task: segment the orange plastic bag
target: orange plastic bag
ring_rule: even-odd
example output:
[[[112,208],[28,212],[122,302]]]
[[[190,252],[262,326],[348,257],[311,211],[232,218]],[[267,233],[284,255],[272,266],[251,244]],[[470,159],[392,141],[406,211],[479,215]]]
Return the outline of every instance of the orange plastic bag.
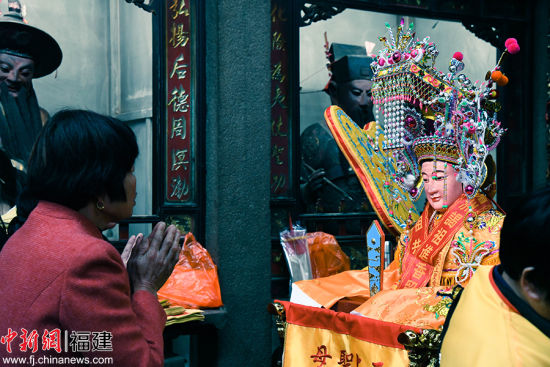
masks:
[[[339,273],[343,271],[350,270],[350,259],[343,251],[333,236],[323,232],[314,232],[312,233],[307,233],[307,238],[313,277],[316,278],[324,277]]]
[[[192,233],[188,233],[185,237],[184,243],[181,250],[178,261],[170,277],[157,293],[159,299],[167,299],[173,304],[179,305],[188,308],[213,308],[222,306],[221,294],[217,272],[217,268],[208,252],[195,239]]]

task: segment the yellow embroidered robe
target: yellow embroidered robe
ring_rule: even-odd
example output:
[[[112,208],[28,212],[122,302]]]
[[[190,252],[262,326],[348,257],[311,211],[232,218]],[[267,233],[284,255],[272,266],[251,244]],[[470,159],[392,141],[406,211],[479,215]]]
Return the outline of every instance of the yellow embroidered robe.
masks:
[[[397,289],[400,283],[402,274],[402,260],[410,245],[416,238],[410,238],[406,232],[400,237],[399,244],[396,250],[394,260],[384,272],[383,285],[383,290],[357,308],[354,312],[367,317],[399,324],[422,328],[440,329],[443,325],[449,307],[451,303],[451,298],[439,294],[444,293],[451,293],[452,286],[459,284],[466,286],[476,269],[481,265],[493,265],[499,263],[498,251],[499,247],[500,231],[505,215],[494,209],[490,209],[476,214],[471,224],[461,218],[464,223],[438,254],[434,263],[434,270],[426,287]],[[436,228],[438,223],[433,223],[432,227]],[[430,212],[422,214],[431,216]]]
[[[457,277],[464,286],[475,269],[480,264],[495,264],[499,262],[498,257],[499,235],[504,216],[493,208],[480,213],[476,213],[473,225],[473,241],[469,240],[469,231],[465,226],[461,226],[448,243],[443,248],[438,255],[428,286],[434,288],[429,290],[421,287],[421,291],[402,289],[400,293],[387,293],[396,289],[401,279],[401,262],[407,250],[407,245],[413,240],[405,232],[400,238],[398,247],[395,253],[395,259],[384,272],[383,281],[383,290],[360,307],[356,311],[366,316],[378,319],[405,324],[416,318],[426,317],[433,321],[433,314],[424,315],[423,308],[414,307],[414,313],[401,311],[405,301],[409,296],[414,298],[413,304],[417,305],[423,302],[422,306],[433,307],[441,298],[433,297],[442,286],[451,286],[455,284]],[[329,308],[339,300],[345,297],[363,296],[367,298],[370,294],[369,288],[368,271],[365,269],[348,271],[328,277],[297,282],[295,286],[325,308]],[[381,314],[382,310],[369,304],[376,304],[385,309],[384,313],[392,313],[385,316]],[[431,321],[420,321],[419,327],[429,326]],[[438,321],[432,327],[437,328],[443,324]],[[419,308],[421,315],[416,312]],[[465,218],[460,218],[461,223]],[[429,302],[430,297],[434,299]]]
[[[453,286],[459,283],[463,286],[467,284],[475,269],[480,265],[495,265],[499,263],[498,251],[500,231],[505,215],[494,209],[490,209],[476,215],[473,225],[473,237],[469,233],[469,229],[464,226],[454,235],[453,240],[448,243],[439,254],[435,263],[435,268],[427,286]],[[400,236],[399,243],[394,256],[394,261],[384,270],[384,284],[382,289],[396,289],[402,275],[401,263],[408,246],[413,240],[405,233]]]

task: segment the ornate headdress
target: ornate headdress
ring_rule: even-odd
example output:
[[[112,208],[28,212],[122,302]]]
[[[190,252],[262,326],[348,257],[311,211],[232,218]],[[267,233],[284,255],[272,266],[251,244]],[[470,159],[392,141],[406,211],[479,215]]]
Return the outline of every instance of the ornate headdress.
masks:
[[[456,52],[450,62],[447,75],[435,69],[435,61],[438,54],[437,48],[427,37],[422,40],[414,41],[415,35],[412,23],[406,31],[402,19],[395,36],[386,22],[389,35],[379,39],[385,46],[372,64],[374,72],[373,101],[377,118],[382,112],[385,128],[385,148],[393,151],[397,164],[395,181],[415,199],[419,197],[422,187],[419,166],[424,160],[440,160],[451,163],[458,173],[457,180],[463,184],[465,194],[470,198],[475,196],[483,183],[487,174],[487,168],[484,162],[489,152],[496,147],[504,130],[496,118],[496,112],[501,108],[496,99],[499,95],[494,85],[503,86],[509,81],[500,70],[501,59],[481,84],[473,83],[461,72],[464,68],[461,52]],[[520,50],[516,39],[507,39],[505,53],[515,54]]]

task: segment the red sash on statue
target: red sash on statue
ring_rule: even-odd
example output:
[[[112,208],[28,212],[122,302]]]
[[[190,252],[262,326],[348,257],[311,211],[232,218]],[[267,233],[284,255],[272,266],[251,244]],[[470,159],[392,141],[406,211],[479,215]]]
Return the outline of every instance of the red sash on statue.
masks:
[[[427,285],[434,270],[435,262],[443,248],[448,244],[463,225],[470,205],[474,213],[478,214],[491,208],[492,204],[483,194],[479,194],[474,198],[470,200],[463,194],[450,206],[439,221],[434,226],[432,230],[428,233],[429,221],[430,212],[434,212],[426,207],[421,216],[411,231],[409,243],[406,249],[402,264],[402,275],[398,288],[419,288]]]

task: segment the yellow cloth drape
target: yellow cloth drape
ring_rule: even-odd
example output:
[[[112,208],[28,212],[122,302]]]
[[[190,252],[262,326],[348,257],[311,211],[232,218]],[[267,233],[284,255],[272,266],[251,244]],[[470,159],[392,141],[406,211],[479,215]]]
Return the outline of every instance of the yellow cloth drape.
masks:
[[[330,308],[339,300],[345,297],[351,297],[362,296],[366,297],[370,296],[369,281],[369,274],[367,270],[349,270],[328,277],[296,282],[295,284],[305,293],[325,308]]]
[[[383,363],[383,367],[392,366],[407,366],[409,362],[407,352],[397,341],[397,336],[408,328],[395,324],[389,323],[325,309],[308,307],[287,302],[279,302],[285,306],[286,323],[285,341],[283,363],[283,367],[308,367],[321,365],[329,367],[354,366],[373,366],[373,363]]]
[[[418,328],[438,329],[442,328],[449,308],[452,301],[450,295],[452,288],[446,287],[425,287],[421,288],[408,288],[396,290],[383,290],[355,309],[354,312],[358,313],[366,317]],[[450,296],[438,295],[439,291]]]

